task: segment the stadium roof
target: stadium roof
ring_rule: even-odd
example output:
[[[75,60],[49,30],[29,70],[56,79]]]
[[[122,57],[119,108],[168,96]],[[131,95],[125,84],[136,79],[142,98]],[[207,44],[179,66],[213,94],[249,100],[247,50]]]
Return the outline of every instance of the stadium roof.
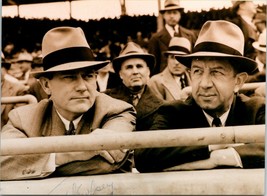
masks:
[[[31,4],[42,3],[60,2],[69,1],[75,1],[73,0],[2,0],[2,6],[15,5]]]

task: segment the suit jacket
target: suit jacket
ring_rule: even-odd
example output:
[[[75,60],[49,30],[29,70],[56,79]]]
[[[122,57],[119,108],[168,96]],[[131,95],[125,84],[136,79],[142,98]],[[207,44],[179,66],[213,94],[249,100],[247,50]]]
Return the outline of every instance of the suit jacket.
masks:
[[[4,97],[14,96],[18,96],[26,94],[26,87],[22,84],[18,83],[14,83],[7,80],[4,80],[2,84],[1,91],[1,96]],[[8,119],[8,113],[17,106],[20,106],[21,104],[18,105],[14,104],[1,104],[1,128],[7,123]]]
[[[148,86],[146,86],[144,91],[138,103],[135,107],[137,113],[136,124],[136,130],[147,130],[151,126],[155,116],[155,113],[158,108],[162,103],[163,105],[163,100],[154,95],[154,94]],[[119,99],[131,104],[132,104],[131,95],[131,94],[129,90],[126,86],[122,84],[122,85],[116,88],[110,89],[108,89],[105,93],[117,99]]]
[[[135,150],[134,156],[136,167],[140,172],[154,172],[161,171],[166,168],[185,163],[209,158],[210,153],[208,147],[209,146],[182,146],[178,147],[152,148]],[[191,97],[184,102],[178,100],[171,102],[160,107],[156,118],[150,130],[177,129],[194,128],[209,127],[209,124],[202,110]],[[250,98],[243,95],[237,95],[230,110],[229,115],[226,121],[226,126],[239,126],[244,125],[265,124],[265,99],[261,97],[256,97]],[[244,168],[257,168],[264,167],[264,144],[247,144],[234,147],[240,157]]]
[[[1,156],[1,180],[40,178],[48,176],[52,174],[63,175],[86,175],[104,173],[109,173],[113,172],[121,167],[125,161],[115,164],[110,164],[100,156],[96,156],[86,161],[74,161],[58,167],[55,167],[55,160],[51,160],[51,154],[40,154],[36,155],[6,156]],[[20,107],[11,111],[9,116],[10,120],[3,128],[1,135],[1,139],[12,138],[25,138],[36,137],[57,136],[64,135],[65,131],[64,125],[54,108],[51,100],[45,99],[38,103]],[[135,126],[135,109],[129,104],[112,98],[102,93],[99,93],[96,99],[94,106],[85,113],[80,121],[76,130],[76,134],[89,134],[99,128],[108,129],[114,132],[130,132],[134,130]]]
[[[148,83],[148,85],[150,88],[155,94],[157,96],[167,101],[177,100],[181,98],[181,90],[182,90],[175,80],[174,78],[167,67],[162,71],[162,72],[151,77]],[[185,76],[186,85],[189,86],[191,82],[190,83],[190,78],[188,73],[186,71]]]
[[[148,47],[148,51],[149,53],[154,55],[156,59],[156,64],[154,70],[151,71],[151,76],[163,71],[166,66],[167,63],[167,59],[163,52],[167,51],[169,46],[170,41],[172,37],[171,36],[165,27],[163,29],[156,33],[152,35],[151,39],[149,41]],[[196,41],[197,37],[195,33],[194,32],[179,25],[179,36],[187,38],[191,43],[192,48],[193,47]]]
[[[257,30],[250,26],[242,17],[238,16],[231,20],[231,22],[232,22],[238,26],[239,26],[243,33],[245,40],[244,52],[244,56],[249,57],[247,58],[255,59],[256,55],[257,55],[256,51],[252,45],[252,43],[258,40],[258,35]]]

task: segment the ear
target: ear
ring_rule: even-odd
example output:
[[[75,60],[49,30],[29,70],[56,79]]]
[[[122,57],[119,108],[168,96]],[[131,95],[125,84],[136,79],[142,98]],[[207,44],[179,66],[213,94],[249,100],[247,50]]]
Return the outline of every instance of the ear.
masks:
[[[122,81],[123,79],[121,72],[122,71],[119,71],[119,75],[121,79]]]
[[[237,93],[241,88],[247,79],[248,78],[248,74],[245,72],[241,72],[240,74],[239,72],[236,76],[236,82],[234,90],[235,93]]]
[[[39,79],[39,83],[40,83],[43,89],[46,93],[47,95],[51,95],[51,91],[49,85],[49,79],[45,77],[40,77]]]

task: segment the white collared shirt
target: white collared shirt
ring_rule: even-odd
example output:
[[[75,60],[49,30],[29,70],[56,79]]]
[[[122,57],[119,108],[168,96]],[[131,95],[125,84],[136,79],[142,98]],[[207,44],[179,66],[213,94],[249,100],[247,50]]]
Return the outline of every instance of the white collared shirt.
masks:
[[[179,27],[180,26],[176,25],[173,30],[173,27],[167,24],[165,24],[165,27],[171,36],[172,37],[174,37],[174,34],[175,32],[179,33]]]
[[[224,114],[219,117],[220,121],[221,119],[222,126],[225,126],[226,120],[229,114],[230,110],[230,107]],[[213,117],[208,114],[203,110],[203,112],[211,128],[212,126],[212,122],[214,118],[215,117]]]
[[[56,111],[62,121],[64,125],[66,130],[70,129],[69,128],[70,121],[66,120],[62,115],[61,116],[57,110]],[[83,115],[80,116],[74,120],[72,121],[74,125],[75,131],[77,128],[78,124],[80,121]]]

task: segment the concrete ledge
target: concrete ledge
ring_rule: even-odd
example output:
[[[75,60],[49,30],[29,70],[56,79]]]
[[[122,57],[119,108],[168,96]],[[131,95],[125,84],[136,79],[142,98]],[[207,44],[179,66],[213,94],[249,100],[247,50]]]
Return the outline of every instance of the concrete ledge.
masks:
[[[103,195],[107,194],[122,195],[148,195],[152,194],[163,195],[169,194],[182,195],[264,195],[264,179],[265,169],[214,169],[212,170],[185,171],[154,173],[137,173],[115,174],[100,175],[51,178],[35,180],[15,181],[1,181],[1,195],[5,195],[9,194],[18,195],[22,194],[33,195],[41,194],[46,195]]]

